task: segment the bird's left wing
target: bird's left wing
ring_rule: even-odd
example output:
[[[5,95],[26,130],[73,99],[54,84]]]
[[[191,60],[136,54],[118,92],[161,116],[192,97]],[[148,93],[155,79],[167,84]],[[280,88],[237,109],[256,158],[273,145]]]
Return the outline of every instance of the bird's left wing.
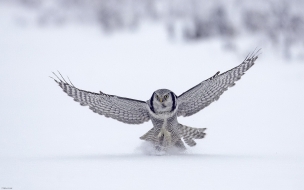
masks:
[[[258,51],[247,56],[243,62],[239,65],[232,69],[221,74],[218,72],[210,78],[200,83],[182,94],[177,98],[178,103],[178,107],[177,116],[190,116],[198,112],[209,105],[213,102],[219,99],[220,96],[230,87],[234,86],[236,81],[240,79],[250,67],[254,65],[255,61],[258,57]]]
[[[99,93],[90,92],[78,89],[70,81],[71,85],[62,78],[64,77],[60,78],[54,73],[58,80],[54,79],[67,95],[71,96],[75,101],[80,103],[80,105],[84,106],[88,106],[94,112],[107,117],[110,117],[119,121],[130,124],[140,124],[144,122],[149,121],[150,117],[147,108],[146,102],[117,96],[113,95],[106,94],[101,92]]]

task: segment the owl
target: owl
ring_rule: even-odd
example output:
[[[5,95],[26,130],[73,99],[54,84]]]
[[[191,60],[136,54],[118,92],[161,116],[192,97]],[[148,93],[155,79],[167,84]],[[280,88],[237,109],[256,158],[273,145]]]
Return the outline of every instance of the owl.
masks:
[[[182,116],[187,117],[196,113],[208,106],[215,101],[230,87],[234,86],[236,81],[240,79],[248,69],[252,67],[258,57],[259,50],[248,55],[241,64],[221,74],[218,72],[208,79],[201,82],[187,91],[178,96],[170,90],[166,89],[159,89],[154,92],[149,100],[145,101],[137,100],[104,93],[100,91],[99,93],[91,92],[76,88],[71,81],[67,82],[59,72],[60,78],[54,73],[56,79],[52,77],[58,85],[62,88],[65,93],[83,106],[87,106],[94,112],[104,116],[109,117],[124,123],[131,124],[140,124],[152,120],[153,128],[139,138],[151,143],[156,151],[162,151],[166,152],[172,148],[182,151],[186,149],[185,144],[191,147],[196,145],[195,139],[201,139],[205,137],[205,132],[206,128],[196,128],[184,125],[178,122],[178,117]]]

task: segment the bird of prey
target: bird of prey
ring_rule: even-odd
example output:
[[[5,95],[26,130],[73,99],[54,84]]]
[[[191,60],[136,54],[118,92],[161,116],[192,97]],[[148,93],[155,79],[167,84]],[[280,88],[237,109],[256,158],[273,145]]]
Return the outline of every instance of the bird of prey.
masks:
[[[196,146],[194,139],[202,139],[205,135],[205,128],[194,128],[179,123],[177,119],[180,116],[190,116],[200,111],[215,101],[230,87],[234,86],[236,81],[240,79],[243,74],[253,65],[258,57],[258,51],[249,54],[241,64],[221,74],[218,72],[213,76],[201,82],[197,85],[178,96],[173,92],[167,89],[159,89],[154,92],[149,100],[145,101],[138,100],[107,94],[102,92],[96,93],[83,90],[76,88],[71,81],[67,82],[59,72],[61,79],[54,73],[57,79],[53,78],[63,90],[66,93],[83,106],[88,106],[94,112],[117,120],[129,124],[140,124],[151,120],[154,127],[141,137],[140,139],[151,142],[156,151],[161,151],[165,152],[172,148],[176,148],[181,151],[186,149],[184,142],[189,146]]]

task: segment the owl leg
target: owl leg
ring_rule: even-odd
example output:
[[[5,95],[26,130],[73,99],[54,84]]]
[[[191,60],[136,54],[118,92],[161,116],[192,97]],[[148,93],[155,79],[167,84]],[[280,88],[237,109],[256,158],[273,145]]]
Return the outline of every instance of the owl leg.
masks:
[[[154,143],[154,148],[155,152],[157,155],[161,155],[165,154],[167,150],[167,146],[165,144],[165,140],[163,134],[161,137],[157,137],[157,141],[156,139],[153,143]]]
[[[201,139],[205,137],[206,133],[203,132],[207,129],[205,128],[195,128],[183,125],[182,124],[178,124],[178,128],[181,136],[182,136],[184,140],[187,145],[191,146],[191,147],[196,145],[196,142],[192,139]]]
[[[142,140],[148,141],[152,143],[154,147],[154,150],[161,155],[161,154],[167,150],[166,148],[166,144],[168,140],[165,134],[159,129],[154,128],[151,129],[146,133],[142,136],[139,138]]]
[[[162,127],[157,137],[159,138],[159,142],[160,142],[162,146],[167,147],[171,146],[172,136],[171,138],[171,133],[163,127]]]

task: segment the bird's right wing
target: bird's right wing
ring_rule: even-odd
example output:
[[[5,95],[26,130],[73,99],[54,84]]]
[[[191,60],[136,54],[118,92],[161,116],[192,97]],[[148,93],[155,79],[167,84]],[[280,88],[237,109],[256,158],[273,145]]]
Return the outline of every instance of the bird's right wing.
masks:
[[[144,122],[149,121],[150,118],[146,102],[117,96],[113,95],[106,94],[101,92],[99,93],[90,92],[78,89],[72,83],[70,84],[63,79],[64,78],[60,79],[54,72],[54,74],[59,80],[54,79],[67,95],[71,96],[74,100],[78,102],[83,106],[88,106],[94,112],[107,117],[110,117],[119,121],[130,124],[140,124]]]
[[[209,105],[213,102],[219,99],[220,96],[230,87],[234,86],[236,81],[240,79],[249,68],[254,65],[255,61],[258,57],[258,51],[246,57],[244,61],[239,65],[232,69],[221,74],[218,72],[210,78],[200,83],[182,94],[177,98],[178,102],[178,107],[177,116],[189,116],[194,114],[198,112]]]

